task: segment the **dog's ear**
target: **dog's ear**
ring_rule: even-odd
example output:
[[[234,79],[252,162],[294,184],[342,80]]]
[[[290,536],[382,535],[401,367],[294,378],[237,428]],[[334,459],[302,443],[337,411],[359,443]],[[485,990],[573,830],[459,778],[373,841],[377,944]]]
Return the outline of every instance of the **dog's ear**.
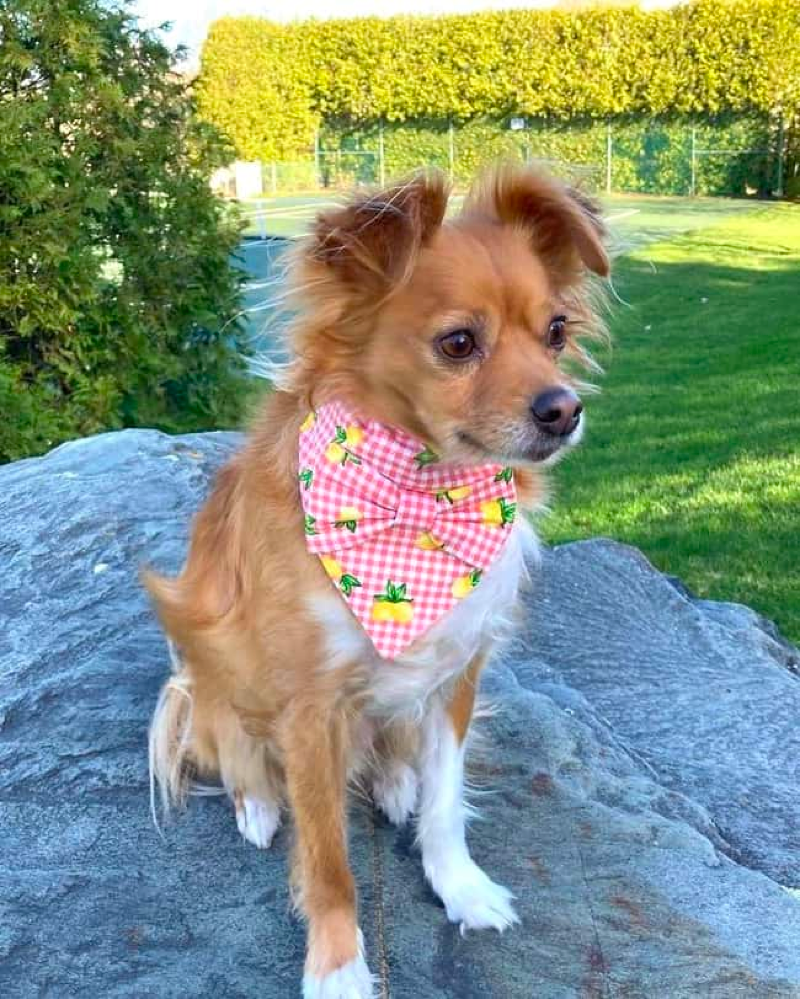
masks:
[[[587,269],[601,276],[608,276],[610,269],[609,259],[603,243],[607,234],[598,205],[586,195],[539,171],[512,164],[503,164],[481,177],[470,191],[463,210],[464,214],[476,213],[489,216],[504,224],[520,227],[530,231],[535,249],[552,267],[567,268],[577,255]]]
[[[419,250],[428,243],[441,224],[446,210],[449,190],[442,176],[436,173],[418,175],[392,188],[356,198],[344,206],[320,214],[315,221],[308,251],[311,259],[328,267],[344,282],[360,285],[367,283],[386,287],[399,286],[409,277]]]

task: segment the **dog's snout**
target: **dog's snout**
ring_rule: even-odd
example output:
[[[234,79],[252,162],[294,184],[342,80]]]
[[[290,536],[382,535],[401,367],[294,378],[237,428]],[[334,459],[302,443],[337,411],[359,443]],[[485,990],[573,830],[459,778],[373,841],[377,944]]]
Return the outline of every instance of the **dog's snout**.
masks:
[[[575,430],[579,422],[583,407],[579,398],[571,389],[561,386],[548,389],[538,395],[532,403],[531,410],[535,423],[540,430],[546,433],[559,436],[568,435]]]

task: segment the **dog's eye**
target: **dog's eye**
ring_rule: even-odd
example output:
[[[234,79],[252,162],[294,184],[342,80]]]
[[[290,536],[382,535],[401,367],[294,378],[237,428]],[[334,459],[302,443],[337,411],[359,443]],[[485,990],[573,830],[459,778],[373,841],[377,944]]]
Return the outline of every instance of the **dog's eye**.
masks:
[[[442,336],[438,341],[439,350],[449,359],[457,361],[463,361],[469,359],[476,351],[475,335],[469,330],[463,329]]]
[[[566,345],[567,339],[566,331],[567,321],[567,316],[556,316],[550,323],[547,334],[546,342],[548,347],[558,352],[562,351]]]

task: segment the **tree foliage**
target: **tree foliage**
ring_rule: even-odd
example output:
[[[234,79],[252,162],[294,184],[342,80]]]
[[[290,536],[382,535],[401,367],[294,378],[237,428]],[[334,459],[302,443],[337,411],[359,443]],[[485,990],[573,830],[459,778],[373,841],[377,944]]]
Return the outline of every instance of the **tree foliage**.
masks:
[[[435,119],[462,122],[481,116],[498,118],[513,113],[560,120],[644,114],[711,115],[796,109],[800,101],[800,3],[796,0],[697,0],[665,10],[645,12],[638,9],[524,10],[439,17],[411,16],[304,22],[281,26],[257,18],[227,18],[214,25],[203,50],[201,85],[203,112],[230,136],[243,157],[270,159],[307,149],[319,120],[337,127],[381,121],[388,123]]]
[[[169,429],[199,429],[231,421],[237,412],[236,324],[221,332],[238,310],[239,278],[228,262],[239,230],[211,195],[207,180],[212,169],[230,159],[231,151],[214,128],[197,120],[188,85],[171,71],[173,55],[154,35],[141,30],[123,6],[92,0],[1,0],[0,5],[0,412],[0,461],[38,452],[71,436],[129,425],[154,425]]]

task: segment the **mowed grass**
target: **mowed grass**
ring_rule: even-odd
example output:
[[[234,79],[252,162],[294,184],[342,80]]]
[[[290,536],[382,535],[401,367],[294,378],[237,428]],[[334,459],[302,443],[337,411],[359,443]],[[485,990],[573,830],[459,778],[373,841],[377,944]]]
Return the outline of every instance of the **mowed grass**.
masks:
[[[781,204],[738,210],[720,223],[659,243],[648,243],[617,261],[613,286],[630,307],[613,304],[613,349],[600,358],[607,370],[600,396],[586,397],[588,419],[586,441],[556,470],[552,513],[540,524],[547,541],[555,543],[604,535],[637,546],[662,570],[680,577],[699,596],[744,602],[776,621],[788,638],[800,643],[800,255],[800,206]]]
[[[714,224],[734,213],[747,212],[752,209],[753,202],[742,199],[661,197],[644,195],[612,195],[601,199],[606,216],[611,221],[615,245],[622,250]],[[346,194],[336,191],[259,198],[239,203],[239,209],[246,223],[245,236],[252,239],[267,237],[291,238],[305,233],[319,211],[336,206],[344,200]],[[451,200],[450,212],[458,211],[462,198],[456,194]]]

